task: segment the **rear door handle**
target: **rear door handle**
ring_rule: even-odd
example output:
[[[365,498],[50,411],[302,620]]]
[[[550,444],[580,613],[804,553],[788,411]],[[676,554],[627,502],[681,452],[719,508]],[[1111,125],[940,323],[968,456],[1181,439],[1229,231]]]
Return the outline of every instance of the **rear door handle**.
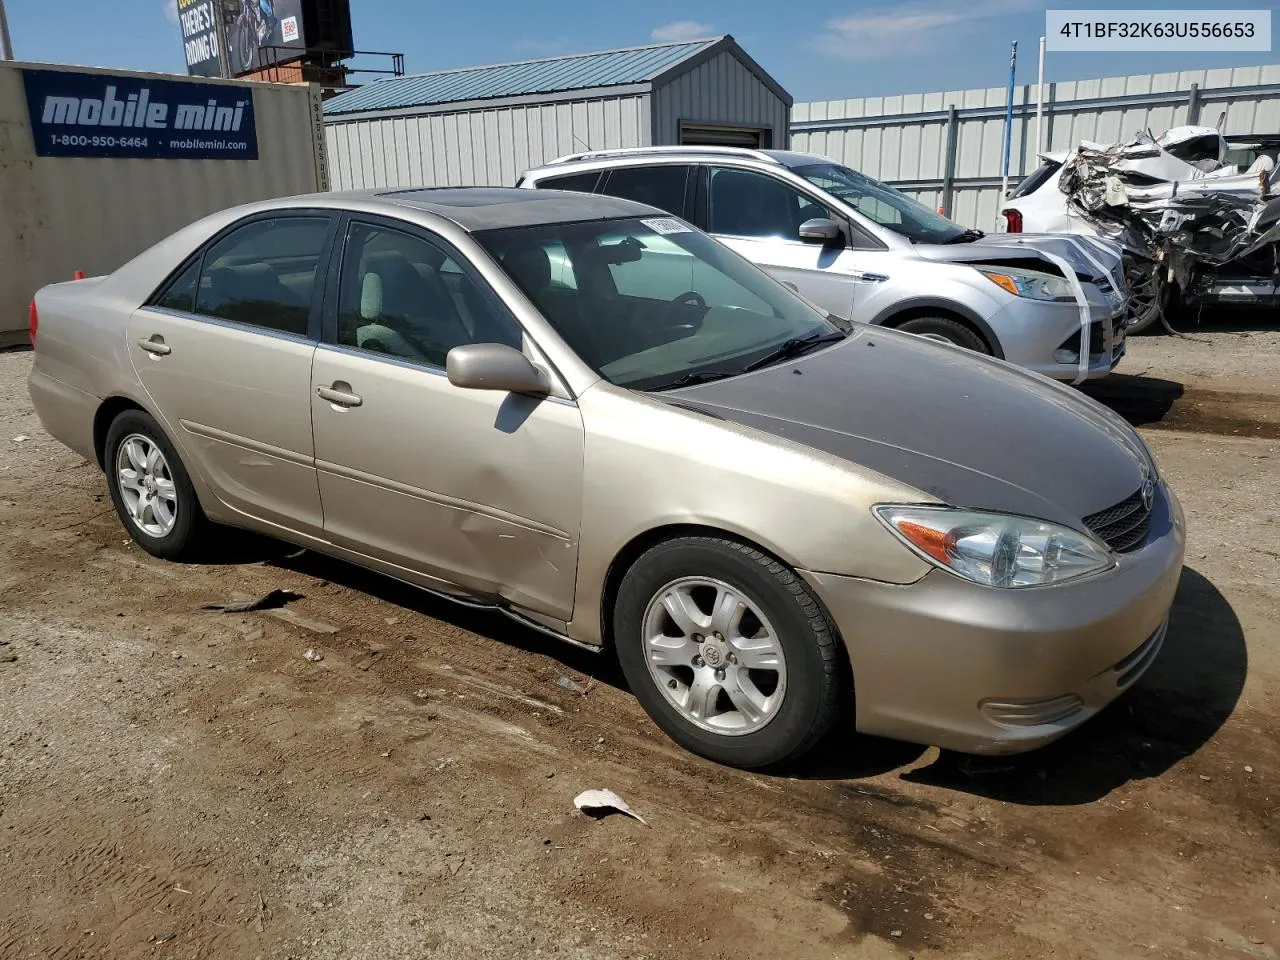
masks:
[[[362,405],[362,398],[350,390],[350,385],[340,381],[329,387],[321,386],[317,387],[317,395],[335,405],[343,407],[358,407]]]
[[[165,356],[171,354],[171,347],[164,343],[163,337],[158,335],[154,335],[149,339],[138,340],[138,346],[145,351],[157,356]]]

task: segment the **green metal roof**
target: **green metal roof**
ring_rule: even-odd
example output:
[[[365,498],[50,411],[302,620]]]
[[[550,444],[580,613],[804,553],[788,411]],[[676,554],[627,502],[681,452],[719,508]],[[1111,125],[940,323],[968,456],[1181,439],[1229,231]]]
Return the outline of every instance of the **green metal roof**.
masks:
[[[401,109],[467,101],[556,93],[584,89],[648,82],[681,61],[695,55],[725,38],[718,37],[694,41],[644,46],[504,64],[439,71],[381,80],[355,89],[328,100],[323,107],[326,116]]]

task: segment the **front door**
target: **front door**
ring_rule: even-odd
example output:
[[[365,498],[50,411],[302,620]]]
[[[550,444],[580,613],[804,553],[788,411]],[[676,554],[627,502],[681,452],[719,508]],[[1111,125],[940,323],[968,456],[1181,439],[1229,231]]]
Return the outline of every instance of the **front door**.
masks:
[[[808,219],[823,218],[843,220],[785,181],[756,171],[721,167],[711,167],[705,205],[706,229],[727,246],[780,280],[791,285],[808,300],[839,317],[851,317],[854,307],[858,252],[846,246],[828,247],[799,240],[799,226]]]
[[[157,296],[133,314],[127,325],[128,349],[136,372],[170,435],[188,455],[189,464],[228,508],[247,517],[312,535],[321,535],[322,521],[312,442],[310,392],[312,362],[319,330],[320,301],[332,219],[328,214],[293,214],[251,220],[225,233],[181,270]]]
[[[568,400],[456,388],[445,375],[445,357],[451,347],[474,342],[500,342],[520,348],[524,339],[519,325],[461,256],[428,232],[383,221],[352,220],[347,228],[332,335],[315,353],[311,392],[316,455],[326,534],[333,543],[424,576],[496,597],[564,621],[572,617],[581,504],[584,432],[578,406]]]

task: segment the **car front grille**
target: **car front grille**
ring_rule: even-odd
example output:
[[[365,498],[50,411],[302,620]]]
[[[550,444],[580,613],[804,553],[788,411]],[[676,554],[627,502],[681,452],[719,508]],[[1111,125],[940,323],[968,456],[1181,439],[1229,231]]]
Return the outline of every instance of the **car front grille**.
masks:
[[[1122,553],[1136,549],[1145,542],[1150,522],[1150,507],[1144,504],[1141,489],[1114,506],[1086,517],[1083,521],[1087,528],[1114,551]]]

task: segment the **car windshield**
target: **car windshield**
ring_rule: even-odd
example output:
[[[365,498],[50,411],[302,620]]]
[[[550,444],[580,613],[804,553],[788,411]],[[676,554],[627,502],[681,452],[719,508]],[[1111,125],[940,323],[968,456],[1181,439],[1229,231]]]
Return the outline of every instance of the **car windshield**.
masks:
[[[832,163],[818,163],[795,168],[794,172],[828,193],[836,197],[876,223],[917,243],[949,243],[968,233],[965,229],[886,184],[844,166]]]
[[[716,241],[674,218],[655,217],[555,224],[481,232],[477,238],[580,357],[610,382],[636,390],[660,390],[739,374],[842,338],[845,329]]]

